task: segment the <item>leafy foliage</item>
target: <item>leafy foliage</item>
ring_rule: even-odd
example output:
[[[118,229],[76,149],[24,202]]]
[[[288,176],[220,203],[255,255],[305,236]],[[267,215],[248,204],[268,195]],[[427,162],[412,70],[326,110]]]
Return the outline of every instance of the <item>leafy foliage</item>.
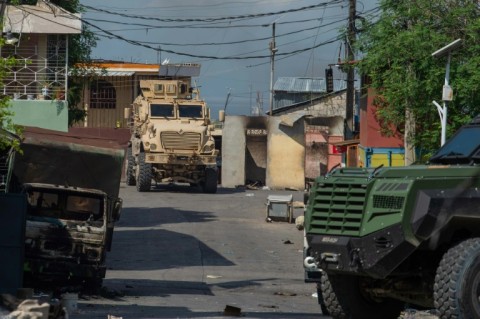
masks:
[[[432,53],[459,38],[463,40],[463,46],[451,52],[450,79],[449,83],[454,91],[454,100],[448,103],[448,118],[447,137],[480,112],[480,33],[480,9],[477,1],[467,0],[380,0],[380,6],[382,10],[380,16],[369,23],[365,24],[357,42],[357,49],[365,54],[359,65],[360,71],[371,79],[371,87],[375,88],[382,96],[381,103],[377,103],[377,116],[385,134],[392,133],[392,128],[404,133],[405,113],[407,108],[413,112],[416,125],[416,135],[408,137],[417,147],[427,153],[439,147],[441,127],[438,111],[431,101],[435,100],[441,103],[446,67],[447,57],[439,58],[432,57]]]

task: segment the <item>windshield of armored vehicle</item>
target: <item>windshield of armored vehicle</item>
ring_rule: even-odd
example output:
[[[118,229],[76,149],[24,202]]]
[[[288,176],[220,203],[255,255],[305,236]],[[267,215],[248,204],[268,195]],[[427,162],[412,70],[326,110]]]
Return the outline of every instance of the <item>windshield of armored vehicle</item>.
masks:
[[[172,104],[150,104],[150,116],[155,117],[174,117],[174,105]]]
[[[191,105],[179,105],[179,117],[188,118],[203,118],[202,105],[193,105],[189,104]]]
[[[461,129],[449,140],[444,145],[430,160],[430,162],[440,162],[443,160],[465,160],[471,157],[475,154],[478,149],[480,145],[480,126],[468,126]]]

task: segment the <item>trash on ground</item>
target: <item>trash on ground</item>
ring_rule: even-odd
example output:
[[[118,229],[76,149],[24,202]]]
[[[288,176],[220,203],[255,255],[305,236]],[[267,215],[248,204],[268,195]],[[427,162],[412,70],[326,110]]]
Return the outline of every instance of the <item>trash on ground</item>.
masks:
[[[241,308],[229,305],[226,305],[223,314],[226,316],[240,316],[241,314]]]

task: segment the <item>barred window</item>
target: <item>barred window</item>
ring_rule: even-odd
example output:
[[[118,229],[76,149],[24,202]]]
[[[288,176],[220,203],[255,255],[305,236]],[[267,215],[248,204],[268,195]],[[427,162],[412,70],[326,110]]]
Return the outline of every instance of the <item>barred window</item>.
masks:
[[[97,80],[92,83],[90,89],[90,108],[103,109],[116,109],[116,91],[113,85],[107,81],[101,80]]]

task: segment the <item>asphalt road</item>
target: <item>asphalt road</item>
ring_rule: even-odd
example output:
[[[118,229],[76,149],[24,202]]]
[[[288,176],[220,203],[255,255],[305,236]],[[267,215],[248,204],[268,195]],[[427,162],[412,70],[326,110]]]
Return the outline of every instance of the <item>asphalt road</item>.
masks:
[[[314,285],[304,283],[302,260],[303,232],[296,229],[295,225],[282,221],[266,222],[266,203],[268,195],[282,195],[293,194],[296,201],[303,201],[303,192],[285,191],[230,189],[219,188],[218,194],[204,194],[195,189],[181,185],[174,185],[159,187],[147,193],[138,193],[135,188],[121,185],[121,197],[125,200],[121,218],[115,228],[112,251],[107,254],[108,269],[102,296],[80,296],[78,310],[70,314],[72,319],[105,318],[109,315],[126,318],[220,318],[238,314],[244,318],[322,318],[319,305],[312,295],[316,290]],[[294,209],[294,217],[303,214],[303,209]]]

